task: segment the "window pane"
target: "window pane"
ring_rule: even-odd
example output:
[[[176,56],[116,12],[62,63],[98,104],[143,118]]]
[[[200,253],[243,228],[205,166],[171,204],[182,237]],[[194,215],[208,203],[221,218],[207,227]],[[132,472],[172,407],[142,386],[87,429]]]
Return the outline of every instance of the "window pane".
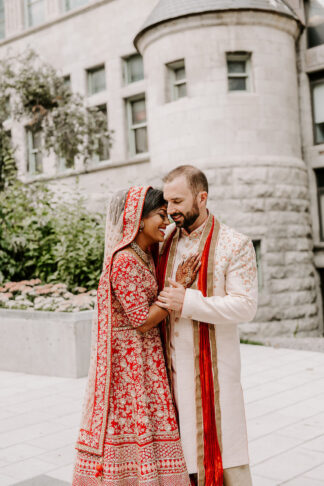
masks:
[[[34,151],[35,149],[37,150],[41,149],[42,139],[41,131],[36,131],[38,132],[33,133],[33,147]]]
[[[246,71],[246,61],[234,61],[228,60],[227,62],[228,68],[228,72],[231,73],[245,73]]]
[[[37,152],[35,155],[35,172],[38,173],[42,173],[43,171],[42,156],[41,152]]]
[[[134,101],[131,103],[132,115],[132,123],[134,124],[145,123],[146,121],[146,113],[145,100],[136,100],[138,101]]]
[[[320,123],[324,122],[324,80],[323,83],[315,84],[313,88],[313,95],[314,115],[314,122],[316,123]]]
[[[324,0],[310,0],[306,2],[307,10],[307,29],[308,47],[313,47],[324,43]]]
[[[106,89],[105,74],[105,69],[102,67],[95,70],[88,71],[88,94],[92,95],[93,94],[97,93]]]
[[[126,62],[127,62],[127,82],[130,83],[138,81],[144,79],[143,65],[143,61],[142,56],[138,55],[134,55],[129,58]]]
[[[0,39],[3,39],[5,36],[5,19],[4,4],[4,0],[0,0]]]
[[[315,172],[317,184],[318,189],[319,188],[324,188],[324,169],[316,169]]]
[[[148,151],[147,138],[147,131],[146,127],[142,127],[144,128],[139,128],[135,130],[135,146],[136,154],[140,153],[144,153]]]
[[[231,91],[235,91],[246,90],[246,78],[229,78],[229,90]]]
[[[88,3],[89,0],[65,0],[65,9],[68,10],[69,10],[80,7]]]
[[[71,88],[71,79],[70,75],[67,75],[63,77],[64,85],[66,87]]]
[[[45,4],[44,0],[27,0],[27,8],[28,22],[28,26],[35,26],[40,24],[44,22],[45,20]]]
[[[323,193],[319,193],[319,198],[320,214],[320,218],[322,233],[321,238],[323,241],[324,237],[323,233],[324,231],[324,195]]]
[[[185,97],[187,94],[186,83],[182,83],[184,84],[177,85],[176,88],[176,97],[178,98]]]
[[[177,81],[180,80],[185,79],[186,75],[185,73],[185,69],[186,68],[182,67],[178,69],[175,69],[175,77]]]
[[[316,143],[324,143],[324,123],[320,123],[322,124],[316,124],[315,129],[315,139]]]
[[[109,139],[105,137],[102,137],[99,141],[99,159],[100,161],[104,160],[108,160],[110,156],[109,149],[110,148],[109,143]],[[97,107],[103,114],[105,116],[106,120],[107,127],[108,127],[108,123],[107,106],[105,105],[101,105]]]

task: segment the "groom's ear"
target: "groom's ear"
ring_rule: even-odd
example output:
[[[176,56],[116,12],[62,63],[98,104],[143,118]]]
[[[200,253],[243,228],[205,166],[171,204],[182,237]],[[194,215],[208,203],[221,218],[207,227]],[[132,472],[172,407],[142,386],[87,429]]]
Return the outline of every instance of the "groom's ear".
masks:
[[[199,205],[202,206],[207,204],[208,194],[206,191],[200,191],[197,196],[197,200]]]

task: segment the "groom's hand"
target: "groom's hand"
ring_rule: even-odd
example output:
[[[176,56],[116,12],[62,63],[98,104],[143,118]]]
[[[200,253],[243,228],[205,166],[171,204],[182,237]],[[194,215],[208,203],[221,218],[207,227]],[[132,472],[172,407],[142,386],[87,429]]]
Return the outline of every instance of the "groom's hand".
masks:
[[[171,310],[178,311],[181,315],[185,294],[185,288],[179,283],[169,278],[169,282],[172,287],[165,287],[161,292],[158,297],[156,304],[166,309]]]

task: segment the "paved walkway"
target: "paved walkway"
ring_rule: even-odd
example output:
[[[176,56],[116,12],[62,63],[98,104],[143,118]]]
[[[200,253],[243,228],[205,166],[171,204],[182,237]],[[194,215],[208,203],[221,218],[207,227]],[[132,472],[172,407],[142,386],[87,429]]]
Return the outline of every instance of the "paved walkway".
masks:
[[[259,346],[242,345],[242,376],[248,424],[249,444],[254,486],[324,486],[324,353],[281,349]],[[82,399],[86,380],[57,378],[5,372],[0,372],[0,485],[49,486],[62,486],[71,484],[72,472],[75,452],[74,447],[79,422]]]

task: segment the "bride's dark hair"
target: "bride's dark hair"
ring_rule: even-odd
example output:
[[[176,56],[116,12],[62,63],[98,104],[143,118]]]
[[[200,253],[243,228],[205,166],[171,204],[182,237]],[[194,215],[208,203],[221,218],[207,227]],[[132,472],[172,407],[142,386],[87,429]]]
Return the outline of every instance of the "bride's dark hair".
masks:
[[[158,189],[150,188],[147,192],[145,199],[143,208],[142,217],[143,218],[147,217],[150,212],[163,206],[167,205],[167,203],[164,198],[163,196],[163,192],[162,191]]]

